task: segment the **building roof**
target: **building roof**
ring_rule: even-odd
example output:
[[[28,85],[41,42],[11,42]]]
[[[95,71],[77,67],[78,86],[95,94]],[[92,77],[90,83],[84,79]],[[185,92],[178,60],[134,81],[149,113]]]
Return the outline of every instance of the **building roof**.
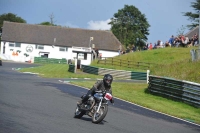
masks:
[[[111,31],[96,30],[92,30],[75,28],[68,28],[57,26],[51,26],[39,25],[20,23],[10,22],[4,21],[3,26],[2,37],[2,41],[15,42],[25,43],[36,44],[52,45],[59,46],[65,46],[69,47],[73,46],[82,47],[89,47],[90,37],[93,37],[93,41],[92,39],[90,46],[92,46],[92,44],[95,44],[95,48],[97,48],[100,50],[104,50],[117,51],[120,44],[121,44]]]
[[[187,37],[191,39],[196,33],[198,36],[199,32],[199,26],[198,26],[194,28],[184,35],[187,36],[189,36]]]

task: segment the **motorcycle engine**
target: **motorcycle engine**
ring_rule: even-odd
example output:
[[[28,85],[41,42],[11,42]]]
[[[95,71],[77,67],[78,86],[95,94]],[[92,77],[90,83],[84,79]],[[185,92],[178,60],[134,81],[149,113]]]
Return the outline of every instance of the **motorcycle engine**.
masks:
[[[94,101],[94,97],[90,97],[87,102],[88,105],[92,105],[92,104]]]

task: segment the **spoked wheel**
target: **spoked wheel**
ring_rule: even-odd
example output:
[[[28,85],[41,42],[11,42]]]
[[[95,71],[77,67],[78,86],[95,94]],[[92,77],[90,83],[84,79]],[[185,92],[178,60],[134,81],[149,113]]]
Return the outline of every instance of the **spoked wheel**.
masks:
[[[92,117],[92,122],[96,124],[100,123],[105,117],[108,111],[108,105],[103,105],[105,106],[101,106],[101,109],[100,107],[99,112],[95,111],[94,115]]]
[[[80,111],[79,108],[80,107],[76,107],[75,111],[74,118],[81,118],[85,113],[85,111]]]

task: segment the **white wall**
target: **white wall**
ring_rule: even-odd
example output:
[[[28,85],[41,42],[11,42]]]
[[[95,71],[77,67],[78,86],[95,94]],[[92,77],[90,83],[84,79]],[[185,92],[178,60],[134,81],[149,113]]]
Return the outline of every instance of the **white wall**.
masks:
[[[48,57],[49,58],[61,59],[64,58],[68,60],[68,59],[72,59],[73,60],[76,58],[77,54],[77,53],[72,52],[73,48],[72,47],[68,47],[68,50],[64,52],[58,50],[61,47],[55,46],[44,45],[44,49],[36,49],[36,45],[34,44],[21,43],[21,47],[10,47],[8,42],[5,43],[5,54],[3,54],[3,47],[4,45],[2,41],[1,44],[1,49],[0,54],[4,56],[7,60],[11,60],[23,62],[31,60],[33,63],[34,61],[34,57],[41,57],[40,51],[41,52],[49,52]],[[116,52],[101,50],[99,50],[99,53],[102,53],[102,57],[113,57],[118,55],[118,54],[117,50]],[[91,54],[89,53],[87,53],[87,60],[81,59],[81,64],[88,65],[90,65],[91,61]],[[32,46],[33,50],[32,52],[27,52],[27,46]],[[19,53],[18,51],[18,55],[13,55],[13,52],[16,53],[17,51],[18,50],[22,51]],[[25,55],[24,55],[25,53],[29,55],[27,58]],[[13,49],[13,51],[12,51],[9,49]]]
[[[44,45],[44,49],[36,49],[36,45],[34,44],[21,43],[21,47],[11,47],[9,46],[9,42],[6,42],[5,45],[6,49],[5,47],[5,55],[9,56],[11,59],[12,60],[18,61],[22,61],[22,62],[30,60],[34,58],[35,57],[41,57],[40,51],[41,52],[49,52],[48,57],[48,58],[52,58],[61,59],[61,58],[70,59],[71,57],[71,56],[70,52],[65,51],[63,52],[64,51],[59,51],[59,47],[55,46],[54,47],[46,45]],[[32,46],[33,50],[32,52],[27,52],[26,50],[27,46]],[[1,54],[3,54],[3,45],[4,45],[2,41],[1,43]],[[17,51],[18,50],[22,51],[19,53],[18,51],[18,56],[15,55],[14,57],[13,52],[16,53]],[[25,55],[24,55],[25,53],[29,55],[27,58]],[[13,51],[10,50],[13,49]]]
[[[99,53],[102,53],[102,57],[111,57],[118,56],[119,55],[117,51],[116,52],[112,51],[99,50]]]
[[[81,64],[84,65],[90,65],[91,63],[91,54],[87,54],[87,60],[81,60]]]

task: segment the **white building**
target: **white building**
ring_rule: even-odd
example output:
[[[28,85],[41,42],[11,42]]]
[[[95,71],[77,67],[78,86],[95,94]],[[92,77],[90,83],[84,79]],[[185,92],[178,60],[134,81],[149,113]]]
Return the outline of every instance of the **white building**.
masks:
[[[34,62],[34,57],[42,57],[60,59],[64,58],[68,60],[70,59],[72,60],[76,59],[81,60],[81,64],[88,65],[90,64],[93,57],[92,53],[94,47],[99,50],[100,55],[101,54],[102,58],[107,57],[113,57],[118,55],[118,48],[121,43],[117,39],[112,32],[108,31],[96,30],[92,30],[73,28],[65,28],[57,26],[32,25],[31,24],[8,22],[4,21],[3,25],[2,36],[0,47],[0,56],[4,59],[18,61],[22,62],[29,61]]]

